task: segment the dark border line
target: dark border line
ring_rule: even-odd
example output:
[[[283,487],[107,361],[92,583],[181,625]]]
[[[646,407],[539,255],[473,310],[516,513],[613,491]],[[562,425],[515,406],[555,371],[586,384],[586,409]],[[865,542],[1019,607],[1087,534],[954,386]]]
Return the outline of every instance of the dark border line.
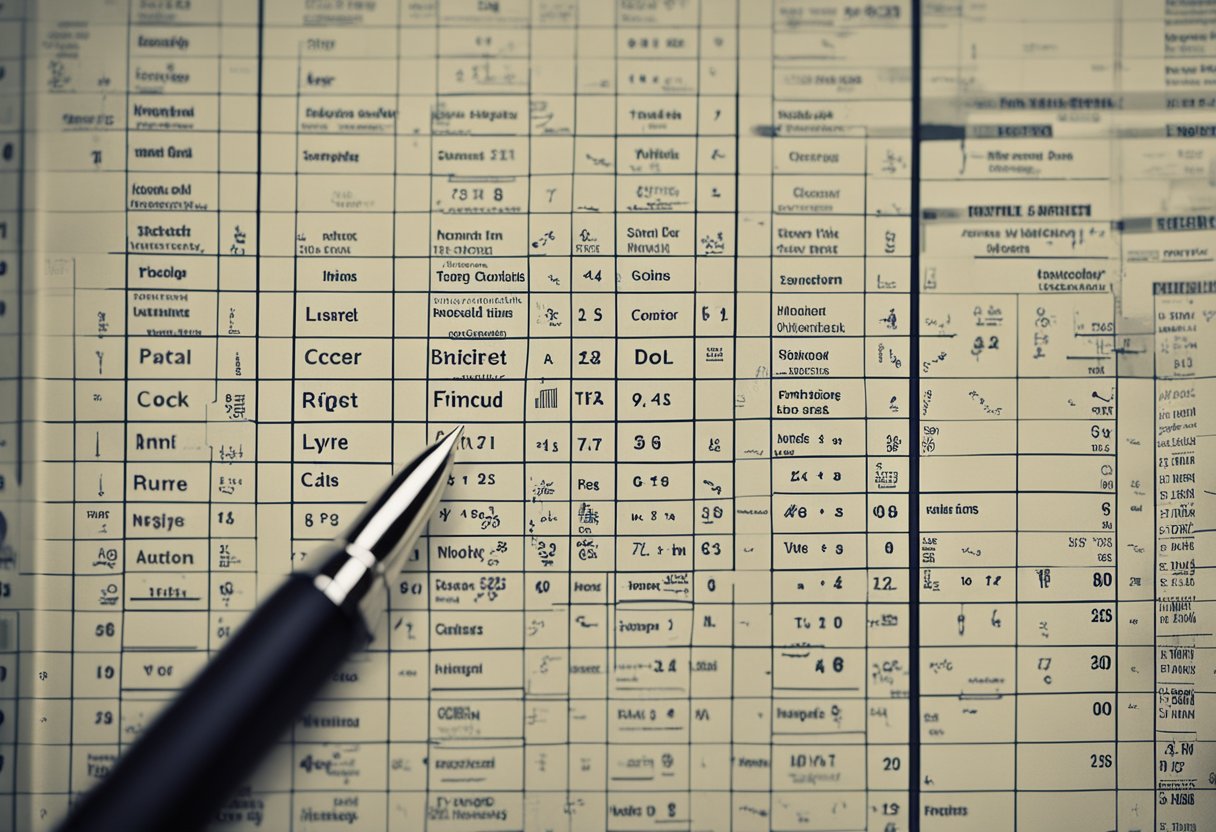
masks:
[[[25,197],[25,157],[27,97],[25,90],[25,81],[29,62],[27,54],[29,7],[23,5],[20,27],[18,90],[19,96],[18,127],[18,157],[16,231],[16,288],[17,323],[15,452],[14,493],[16,498],[12,520],[20,541],[25,536],[26,502],[23,497],[24,437],[27,428],[24,417],[24,319],[26,300],[24,281],[25,251],[25,213],[27,209]],[[13,714],[14,724],[11,750],[14,775],[9,816],[13,829],[18,828],[18,785],[15,775],[21,760],[21,724],[20,689],[13,698]],[[22,616],[19,610],[13,617],[15,634],[14,671],[16,681],[21,679],[21,628]],[[26,613],[28,619],[33,617],[33,609]],[[35,428],[31,419],[30,430]]]
[[[911,76],[910,249],[909,389],[908,404],[910,408],[908,442],[909,465],[908,492],[908,641],[909,645],[908,690],[909,703],[908,770],[908,827],[911,832],[918,832],[920,825],[921,748],[920,743],[920,596],[919,573],[920,505],[919,466],[920,415],[920,346],[919,342],[921,217],[920,212],[921,73],[922,66],[921,43],[922,12],[921,0],[911,0]]]
[[[15,527],[23,513],[22,508],[21,489],[24,471],[24,439],[25,435],[24,402],[25,358],[25,308],[26,304],[24,272],[25,262],[25,224],[24,219],[27,208],[25,193],[26,153],[25,147],[29,134],[26,127],[26,110],[27,96],[25,89],[27,62],[26,50],[28,9],[23,9],[21,20],[19,54],[20,69],[18,94],[20,99],[17,131],[17,205],[14,234],[16,245],[15,250],[16,294],[15,301],[17,320],[16,344],[15,447],[16,468],[14,472],[16,502],[14,520]]]

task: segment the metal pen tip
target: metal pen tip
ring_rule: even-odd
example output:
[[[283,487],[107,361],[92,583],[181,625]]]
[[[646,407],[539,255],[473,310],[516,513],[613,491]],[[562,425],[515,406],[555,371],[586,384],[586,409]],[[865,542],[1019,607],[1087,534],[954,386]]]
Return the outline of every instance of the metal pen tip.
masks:
[[[437,444],[437,450],[441,450],[448,454],[452,454],[457,443],[465,427],[464,423],[456,426],[441,440]]]
[[[456,451],[464,426],[458,425],[404,466],[378,495],[372,499],[349,527],[333,541],[334,553],[320,568],[316,578],[318,587],[339,606],[359,605],[371,630],[384,602],[372,600],[371,587],[377,584],[387,588],[387,582],[400,571],[409,552],[434,513],[449,479]]]
[[[378,562],[390,560],[395,551],[413,542],[430,516],[444,489],[454,460],[455,450],[464,426],[459,425],[404,466],[377,498],[373,499],[344,535],[346,541],[373,554]]]

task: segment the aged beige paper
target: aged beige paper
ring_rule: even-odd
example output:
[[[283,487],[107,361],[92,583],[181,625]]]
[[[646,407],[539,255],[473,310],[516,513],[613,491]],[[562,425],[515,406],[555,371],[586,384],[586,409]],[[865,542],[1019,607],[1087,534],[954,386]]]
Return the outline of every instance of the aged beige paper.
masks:
[[[1215,388],[1216,330],[1216,1],[1018,0],[1004,4],[771,0],[43,0],[0,6],[0,214],[0,828],[48,830],[266,596],[428,440],[467,425],[448,498],[391,594],[384,628],[335,677],[213,825],[230,830],[815,830],[1032,830],[1181,832],[1216,828]]]

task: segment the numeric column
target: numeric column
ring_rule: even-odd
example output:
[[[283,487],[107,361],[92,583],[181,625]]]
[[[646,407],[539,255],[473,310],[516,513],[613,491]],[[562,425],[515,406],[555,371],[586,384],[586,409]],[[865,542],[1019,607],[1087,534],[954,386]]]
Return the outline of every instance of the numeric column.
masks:
[[[571,471],[570,611],[569,748],[568,772],[570,814],[573,827],[606,825],[608,807],[609,680],[613,672],[613,614],[616,516],[615,502],[618,406],[636,412],[644,402],[641,392],[627,393],[624,401],[618,399],[617,360],[613,340],[617,325],[617,281],[615,212],[617,204],[616,173],[623,162],[617,151],[616,6],[595,0],[579,0],[578,11],[571,257],[571,328],[569,406]],[[601,362],[593,365],[582,358],[597,351]]]
[[[731,0],[701,0],[696,44],[698,89],[695,196],[696,220],[695,294],[692,313],[695,336],[693,462],[694,516],[691,651],[689,671],[689,788],[691,795],[689,819],[694,828],[711,828],[730,817],[730,791],[721,787],[731,777],[731,678],[734,664],[730,639],[734,528],[734,372],[736,223],[737,75],[736,4]]]

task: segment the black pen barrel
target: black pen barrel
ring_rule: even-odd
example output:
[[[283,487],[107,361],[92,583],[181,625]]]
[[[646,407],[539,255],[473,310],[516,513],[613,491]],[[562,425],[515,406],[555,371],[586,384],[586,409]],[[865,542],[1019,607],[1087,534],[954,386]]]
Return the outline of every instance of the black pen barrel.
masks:
[[[155,832],[197,829],[205,825],[271,746],[280,738],[341,662],[354,649],[366,643],[368,634],[358,611],[339,607],[314,585],[313,575],[297,574],[290,577],[247,621],[206,667],[120,758],[112,772],[77,804],[58,832]]]

